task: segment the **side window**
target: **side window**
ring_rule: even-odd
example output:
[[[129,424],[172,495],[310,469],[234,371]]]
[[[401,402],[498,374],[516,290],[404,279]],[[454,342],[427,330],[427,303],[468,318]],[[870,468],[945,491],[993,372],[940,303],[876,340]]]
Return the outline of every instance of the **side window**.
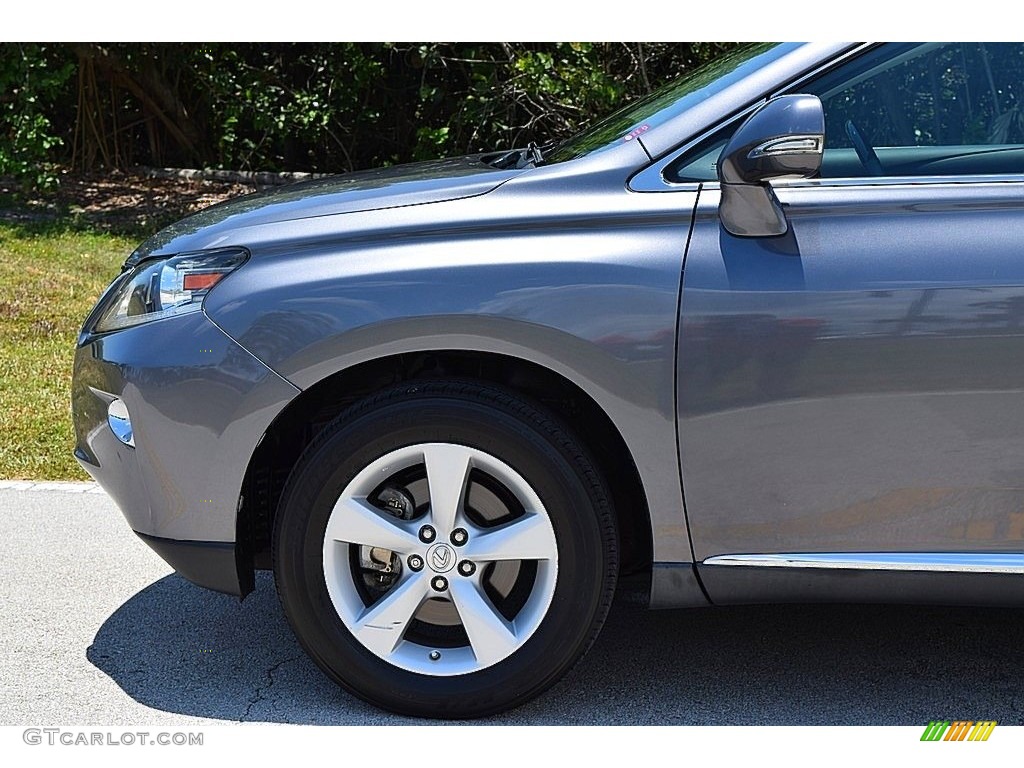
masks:
[[[887,44],[871,50],[856,59],[794,90],[821,97],[826,119],[826,144],[820,175],[825,178],[854,178],[878,176],[934,176],[1024,174],[1024,43],[928,43],[924,44]],[[707,181],[716,179],[718,155],[736,126],[724,128],[664,171],[668,181]]]
[[[884,45],[799,90],[820,96],[826,116],[826,146],[821,175],[825,177],[1003,174],[1024,173],[1024,43],[932,43]]]
[[[724,129],[717,131],[714,135],[703,141],[666,169],[663,176],[669,181],[675,183],[691,181],[711,181],[717,179],[717,165],[720,154],[737,126],[731,125]]]

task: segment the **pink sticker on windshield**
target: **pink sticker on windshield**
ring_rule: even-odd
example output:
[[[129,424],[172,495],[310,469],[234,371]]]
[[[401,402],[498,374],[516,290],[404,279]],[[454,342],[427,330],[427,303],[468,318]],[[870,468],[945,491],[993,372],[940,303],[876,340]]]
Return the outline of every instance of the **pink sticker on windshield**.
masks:
[[[628,133],[623,137],[622,141],[630,141],[638,137],[644,133],[649,130],[649,125],[645,124],[639,126]]]

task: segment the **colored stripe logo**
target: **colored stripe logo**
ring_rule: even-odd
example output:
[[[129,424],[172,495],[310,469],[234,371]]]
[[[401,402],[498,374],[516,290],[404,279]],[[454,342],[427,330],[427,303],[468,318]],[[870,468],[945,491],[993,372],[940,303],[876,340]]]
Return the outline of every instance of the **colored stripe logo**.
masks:
[[[921,737],[920,741],[987,741],[997,724],[997,721],[930,721]]]

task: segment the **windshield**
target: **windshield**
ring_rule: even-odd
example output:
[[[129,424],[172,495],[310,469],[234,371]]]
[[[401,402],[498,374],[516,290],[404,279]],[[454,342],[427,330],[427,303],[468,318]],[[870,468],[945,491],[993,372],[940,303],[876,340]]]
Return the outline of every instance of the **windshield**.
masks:
[[[690,108],[713,93],[744,78],[761,67],[796,48],[795,44],[756,43],[744,45],[688,73],[593,125],[582,132],[564,141],[544,156],[545,162],[563,162],[607,149],[626,141],[630,141]]]

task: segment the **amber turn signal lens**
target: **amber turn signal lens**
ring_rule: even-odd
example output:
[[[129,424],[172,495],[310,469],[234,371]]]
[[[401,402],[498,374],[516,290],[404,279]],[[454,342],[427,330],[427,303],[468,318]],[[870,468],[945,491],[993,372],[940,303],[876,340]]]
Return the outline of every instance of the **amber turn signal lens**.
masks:
[[[210,272],[208,273],[194,273],[184,275],[183,282],[183,289],[186,291],[195,291],[206,290],[213,287],[226,273],[224,272]]]

